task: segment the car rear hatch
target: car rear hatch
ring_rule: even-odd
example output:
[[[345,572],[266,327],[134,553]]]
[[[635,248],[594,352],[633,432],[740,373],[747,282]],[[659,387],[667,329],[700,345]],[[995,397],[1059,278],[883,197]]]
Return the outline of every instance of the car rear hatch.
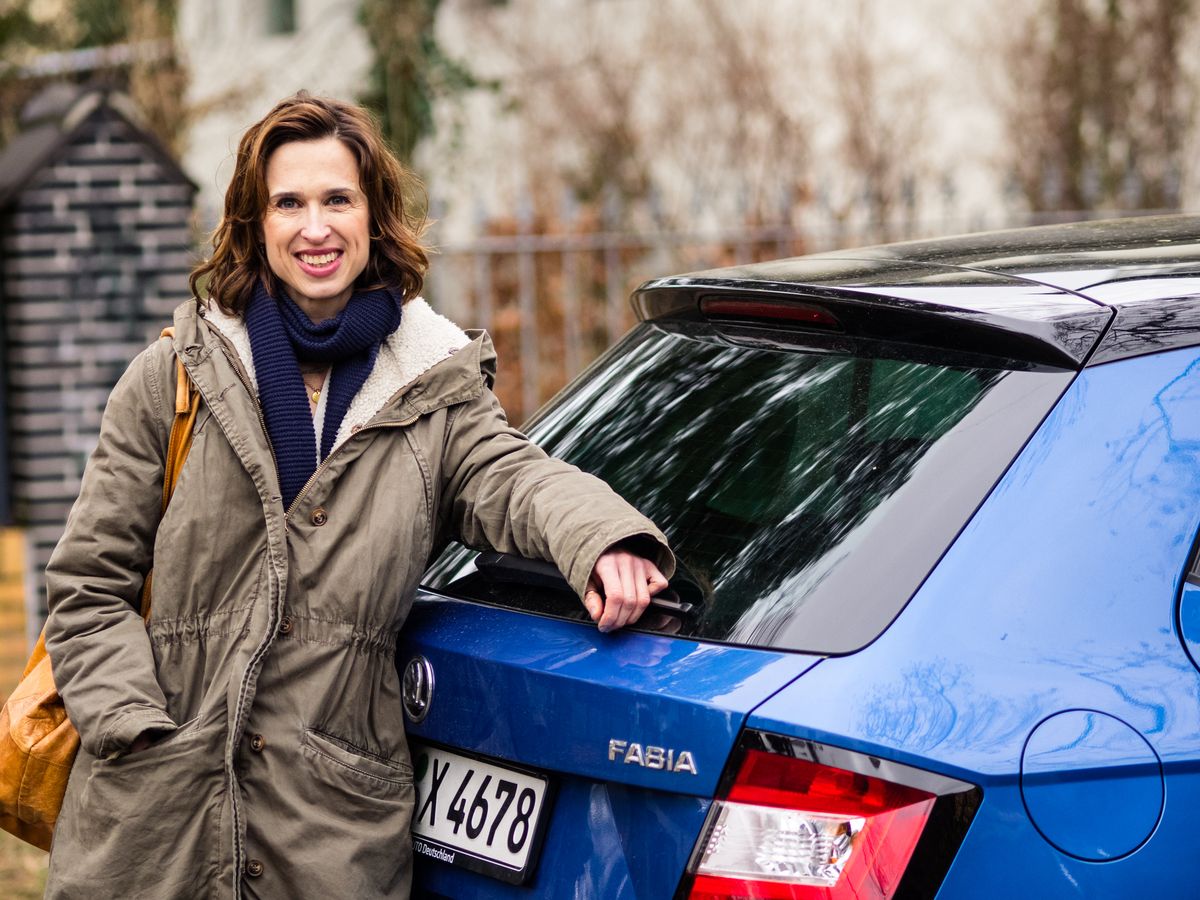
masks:
[[[759,282],[742,275],[677,279],[647,285],[635,299],[644,322],[538,414],[528,431],[546,450],[604,478],[666,531],[681,564],[668,593],[632,632],[600,635],[554,569],[452,545],[432,565],[400,650],[420,798],[414,823],[419,887],[431,896],[665,898],[691,889],[696,871],[722,873],[750,863],[702,853],[714,837],[760,822],[762,777],[791,779],[800,768],[757,765],[755,753],[808,755],[822,773],[859,763],[836,748],[814,748],[743,730],[751,711],[828,655],[852,653],[874,640],[900,612],[1081,366],[1109,319],[1109,309],[1060,291],[1007,278],[912,266],[907,281],[884,290],[870,278],[897,280],[898,264],[875,262],[858,284]],[[848,805],[839,799],[815,826],[849,834],[883,809],[869,806],[881,797],[901,809],[925,803],[910,788],[934,798],[962,788],[898,768],[896,776]]]
[[[580,896],[661,898],[673,895],[745,716],[756,705],[813,664],[812,656],[744,649],[638,633],[603,635],[591,627],[461,602],[438,601],[427,595],[415,607],[400,660],[405,665],[418,655],[428,661],[435,683],[425,721],[410,725],[410,738],[435,742],[412,748],[418,780],[426,779],[417,811],[417,852],[442,864],[427,867],[421,884],[448,897],[486,896],[571,897],[567,885],[578,883]],[[527,832],[518,819],[520,795],[527,788],[520,770],[548,776]],[[456,830],[453,809],[457,795],[464,820]],[[469,754],[462,761],[437,753],[446,749]],[[517,772],[483,770],[477,760]],[[500,812],[509,792],[515,794],[505,815]],[[504,880],[525,881],[524,887],[510,887]],[[434,776],[441,781],[430,804]]]

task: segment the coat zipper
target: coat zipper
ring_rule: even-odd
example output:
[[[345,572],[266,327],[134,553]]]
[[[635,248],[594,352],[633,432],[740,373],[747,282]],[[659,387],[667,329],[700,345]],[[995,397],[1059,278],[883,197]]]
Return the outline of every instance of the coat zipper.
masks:
[[[216,329],[211,330],[217,332],[223,346],[223,351],[253,403],[260,426],[268,447],[274,469],[278,473],[278,465],[260,401],[240,361],[225,337]],[[231,814],[233,821],[234,879],[234,898],[238,900],[243,896],[241,872],[245,855],[245,846],[240,837],[240,804],[234,795],[231,799]],[[245,715],[243,698],[255,667],[255,659],[264,653],[270,637],[265,642],[261,642],[253,654],[239,689],[239,698],[234,711],[234,725],[238,728]],[[268,620],[269,635],[275,632],[274,610]],[[287,530],[287,520],[285,515],[284,524],[285,534]]]
[[[257,395],[239,359],[232,358],[227,348],[228,342],[224,335],[219,335],[225,354],[247,392],[253,401],[262,432],[266,438],[275,471],[278,472],[278,464],[260,403]],[[285,512],[285,531],[289,519],[299,503],[310,488],[327,467],[330,461],[351,440],[348,438],[340,444],[320,463],[295,497]],[[415,416],[399,422],[381,423],[365,426],[350,437],[357,437],[366,431],[405,426],[410,424],[419,417]],[[405,392],[411,383],[400,390],[397,394]]]
[[[356,438],[369,431],[407,426],[417,419],[413,417],[397,422],[388,422],[365,426],[338,445],[318,466],[297,494],[288,508],[285,512],[285,523],[290,517],[304,496],[318,478],[328,466],[330,462],[343,448],[349,444],[351,439]]]
[[[239,372],[239,378],[241,378],[254,403],[260,426],[265,437],[275,472],[279,471],[276,457],[265,419],[261,404],[256,394],[252,392],[248,379]]]
[[[239,379],[253,402],[262,432],[265,437],[275,471],[278,472],[278,465],[274,450],[267,427],[264,414],[256,391],[250,381],[236,352],[229,343],[227,338],[216,328],[210,326],[210,330],[216,334],[221,342],[223,351]],[[229,350],[233,350],[232,355]]]

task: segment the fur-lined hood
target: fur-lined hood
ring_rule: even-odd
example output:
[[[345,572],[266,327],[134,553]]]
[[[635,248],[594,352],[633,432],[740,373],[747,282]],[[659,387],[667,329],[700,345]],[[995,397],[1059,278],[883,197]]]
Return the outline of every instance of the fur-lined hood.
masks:
[[[424,299],[418,297],[404,304],[400,325],[381,346],[373,369],[347,410],[335,440],[335,447],[347,439],[356,427],[362,427],[378,415],[391,400],[416,381],[472,343],[479,344],[479,353],[467,354],[459,361],[483,377],[489,386],[494,380],[495,358],[490,341],[483,332],[465,332],[447,318],[435,312]],[[202,318],[227,339],[256,389],[257,381],[250,341],[244,318],[226,313],[215,303],[210,302],[204,307]]]

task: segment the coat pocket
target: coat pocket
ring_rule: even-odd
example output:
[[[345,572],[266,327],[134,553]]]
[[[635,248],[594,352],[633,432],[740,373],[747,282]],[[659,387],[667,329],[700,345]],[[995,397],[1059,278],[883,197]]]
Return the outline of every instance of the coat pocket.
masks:
[[[375,791],[386,793],[397,792],[412,785],[413,774],[411,766],[365,750],[343,739],[309,727],[303,734],[302,749],[305,754],[370,787]]]
[[[138,753],[109,760],[80,753],[55,834],[51,881],[63,889],[49,892],[50,896],[96,896],[165,897],[198,896],[198,890],[181,887],[176,879],[202,881],[210,870],[207,836],[212,833],[222,793],[223,769],[219,752],[222,742],[219,733],[187,723],[160,742]],[[154,865],[146,865],[147,848],[169,848]]]
[[[153,762],[161,757],[169,756],[176,743],[186,742],[199,733],[200,716],[197,716],[171,730],[165,732],[144,749],[134,752],[124,752],[115,757],[97,760],[98,765],[105,767],[120,768],[136,766],[146,762]]]

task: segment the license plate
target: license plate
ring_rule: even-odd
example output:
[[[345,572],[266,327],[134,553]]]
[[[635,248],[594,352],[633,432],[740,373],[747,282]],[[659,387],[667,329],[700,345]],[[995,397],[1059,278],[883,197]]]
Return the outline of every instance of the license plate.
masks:
[[[523,883],[532,873],[541,841],[549,784],[546,776],[411,740],[417,801],[412,825],[414,849],[417,854],[482,873],[513,884]]]

